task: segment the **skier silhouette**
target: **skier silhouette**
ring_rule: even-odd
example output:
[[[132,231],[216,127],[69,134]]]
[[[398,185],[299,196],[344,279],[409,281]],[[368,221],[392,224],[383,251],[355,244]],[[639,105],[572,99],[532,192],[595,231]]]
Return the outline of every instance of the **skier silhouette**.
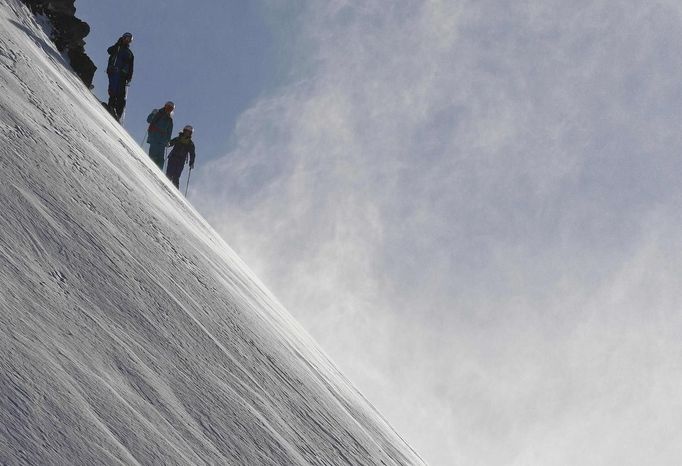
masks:
[[[134,62],[134,56],[130,48],[133,37],[131,33],[125,32],[114,45],[108,48],[109,59],[108,61],[107,72],[109,79],[109,100],[108,104],[109,110],[116,120],[120,122],[122,116],[126,106],[127,88],[133,76]]]
[[[189,169],[193,170],[196,155],[194,142],[192,141],[193,129],[192,125],[187,125],[179,135],[171,140],[169,143],[173,148],[168,158],[167,175],[174,185],[179,189],[179,180],[185,164],[187,163],[187,157],[189,154]]]
[[[165,150],[171,138],[173,130],[173,112],[175,105],[172,101],[168,101],[161,109],[156,109],[151,112],[147,118],[147,122],[149,123],[147,140],[150,145],[149,152],[150,157],[157,165],[163,171]]]

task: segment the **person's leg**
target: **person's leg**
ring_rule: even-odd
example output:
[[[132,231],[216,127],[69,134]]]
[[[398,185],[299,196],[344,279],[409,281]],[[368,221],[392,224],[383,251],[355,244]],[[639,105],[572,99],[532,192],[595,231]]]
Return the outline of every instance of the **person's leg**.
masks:
[[[116,101],[114,96],[110,96],[107,105],[106,103],[106,107],[110,114],[116,119],[117,117],[116,111],[115,109],[116,105]]]
[[[125,111],[126,104],[127,94],[127,87],[122,81],[118,91],[117,101],[117,105],[116,110],[118,116],[119,122]]]
[[[115,74],[109,74],[109,83],[108,92],[109,96],[108,107],[110,112],[114,118],[118,120],[120,117],[120,113],[118,113],[117,109],[119,106],[118,100],[119,98],[119,87],[120,79],[119,75],[114,73]]]
[[[159,169],[163,170],[165,154],[165,149],[164,145],[160,144],[150,144],[149,153],[150,157],[159,168]]]
[[[179,189],[179,185],[180,173],[178,173],[176,172],[171,179],[172,182],[174,186],[178,189]]]
[[[175,187],[179,189],[179,181],[184,165],[181,160],[179,160],[176,158],[169,158],[167,170],[167,176],[175,186]]]

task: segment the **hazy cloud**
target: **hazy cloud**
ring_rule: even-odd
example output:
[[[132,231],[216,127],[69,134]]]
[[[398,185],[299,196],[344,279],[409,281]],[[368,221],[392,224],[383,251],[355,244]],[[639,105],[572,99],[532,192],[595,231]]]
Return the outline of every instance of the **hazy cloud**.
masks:
[[[247,110],[237,125],[234,150],[203,171],[195,200],[207,217],[406,439],[432,464],[615,464],[670,463],[682,457],[680,428],[673,413],[682,401],[676,387],[680,379],[680,225],[680,121],[682,69],[680,7],[674,2],[442,1],[361,2],[348,0],[301,4],[285,27],[296,46],[290,83]]]

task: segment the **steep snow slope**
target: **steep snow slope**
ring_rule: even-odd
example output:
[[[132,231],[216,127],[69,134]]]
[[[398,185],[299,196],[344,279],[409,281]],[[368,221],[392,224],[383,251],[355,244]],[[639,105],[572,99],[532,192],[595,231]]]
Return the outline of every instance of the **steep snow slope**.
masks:
[[[0,463],[5,464],[320,464],[422,464],[418,456],[404,443],[338,371],[242,263],[172,187],[130,137],[108,115],[71,72],[67,72],[60,57],[23,6],[14,0],[0,0],[0,199]]]

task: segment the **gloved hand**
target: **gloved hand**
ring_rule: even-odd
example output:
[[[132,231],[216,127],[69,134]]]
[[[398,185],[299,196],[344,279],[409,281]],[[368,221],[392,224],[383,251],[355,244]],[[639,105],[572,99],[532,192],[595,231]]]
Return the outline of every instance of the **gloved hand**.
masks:
[[[190,163],[189,166],[190,170],[194,168],[194,163]]]

